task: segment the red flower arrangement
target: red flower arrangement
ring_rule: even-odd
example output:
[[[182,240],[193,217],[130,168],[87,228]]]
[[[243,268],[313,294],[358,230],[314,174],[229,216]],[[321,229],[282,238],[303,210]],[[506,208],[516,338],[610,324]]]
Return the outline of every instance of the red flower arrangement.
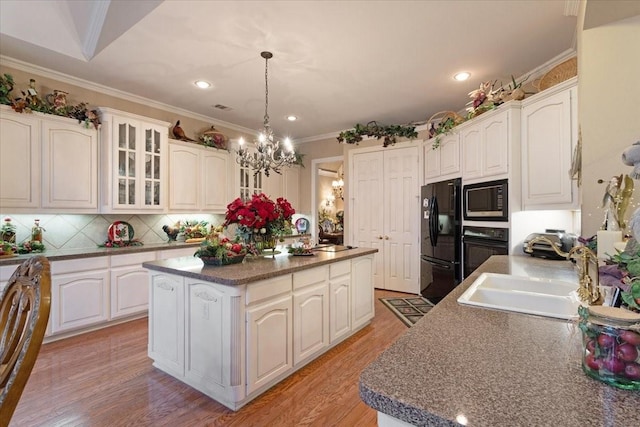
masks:
[[[275,202],[263,193],[252,195],[251,200],[245,202],[240,198],[238,198],[228,205],[224,225],[225,227],[231,224],[238,224],[239,231],[243,234],[262,234],[281,235],[291,228],[291,218],[296,211],[287,200],[280,197]]]

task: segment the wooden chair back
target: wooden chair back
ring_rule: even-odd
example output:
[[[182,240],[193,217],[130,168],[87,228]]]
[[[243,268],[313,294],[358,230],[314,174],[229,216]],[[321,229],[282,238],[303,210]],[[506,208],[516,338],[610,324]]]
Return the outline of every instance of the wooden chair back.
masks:
[[[43,340],[48,321],[51,301],[51,278],[49,261],[44,256],[35,256],[20,264],[9,280],[5,288],[0,293],[0,427],[8,426],[34,365]]]

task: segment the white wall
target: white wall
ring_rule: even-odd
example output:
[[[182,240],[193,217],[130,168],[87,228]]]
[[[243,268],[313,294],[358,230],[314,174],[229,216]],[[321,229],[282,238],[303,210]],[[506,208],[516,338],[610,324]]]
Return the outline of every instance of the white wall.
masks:
[[[630,172],[632,168],[623,164],[621,160],[621,155],[624,149],[640,139],[640,14],[628,19],[578,32],[579,120],[581,126],[583,143],[583,170],[582,235],[586,237],[594,235],[600,227],[603,216],[601,206],[606,184],[612,176]],[[609,1],[607,7],[623,8],[633,6],[631,2]],[[640,199],[640,189],[636,187],[633,205],[628,209],[628,214],[632,213],[636,208]],[[640,182],[635,180],[635,186],[640,187]],[[591,0],[586,5],[587,9],[592,4]],[[597,183],[599,179],[605,181],[601,184]]]

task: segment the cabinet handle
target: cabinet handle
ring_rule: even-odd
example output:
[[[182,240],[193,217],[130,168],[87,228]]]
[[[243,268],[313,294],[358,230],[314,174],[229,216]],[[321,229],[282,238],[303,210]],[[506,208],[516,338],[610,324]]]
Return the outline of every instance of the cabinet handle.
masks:
[[[384,238],[385,240],[389,240],[389,236],[386,236],[385,234]]]
[[[207,301],[216,302],[219,300],[215,297],[210,295],[206,292],[196,292],[195,295],[201,299]]]
[[[157,285],[160,289],[172,291],[175,289],[170,285],[162,282]]]
[[[376,238],[382,240],[383,238],[384,237],[380,235]]]

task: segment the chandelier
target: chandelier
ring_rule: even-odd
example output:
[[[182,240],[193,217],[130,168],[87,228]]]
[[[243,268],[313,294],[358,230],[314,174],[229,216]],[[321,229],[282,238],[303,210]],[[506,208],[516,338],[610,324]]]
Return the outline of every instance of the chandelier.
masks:
[[[343,179],[341,175],[338,180],[334,180],[332,181],[333,193],[335,197],[344,200],[343,195],[344,180]]]
[[[263,127],[258,137],[254,142],[255,150],[251,150],[245,146],[245,141],[241,137],[239,141],[239,148],[237,152],[236,162],[243,167],[251,167],[254,171],[254,175],[263,172],[268,177],[272,171],[281,175],[281,167],[285,166],[289,166],[296,161],[296,156],[291,141],[287,137],[281,147],[280,141],[275,138],[269,122],[268,107],[268,60],[274,56],[271,52],[265,51],[261,53],[261,57],[265,59],[265,110]]]

